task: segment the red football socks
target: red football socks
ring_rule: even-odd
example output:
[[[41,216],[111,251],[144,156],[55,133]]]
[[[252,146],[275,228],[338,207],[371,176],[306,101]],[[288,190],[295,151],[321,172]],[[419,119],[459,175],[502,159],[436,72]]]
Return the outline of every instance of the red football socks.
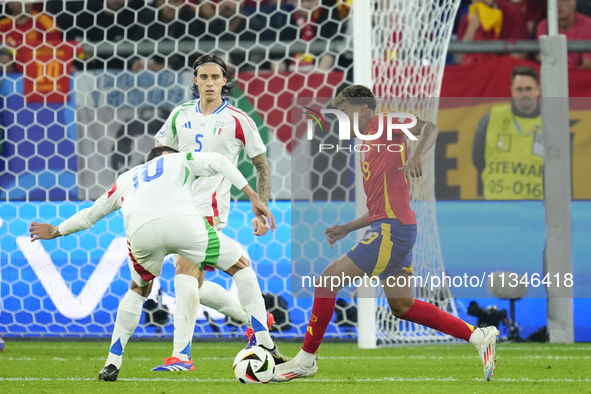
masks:
[[[310,321],[306,332],[302,349],[308,353],[315,354],[317,351],[322,341],[327,328],[333,316],[335,308],[337,292],[333,292],[325,288],[319,287],[315,289],[315,292],[313,306]]]
[[[473,326],[427,302],[416,300],[412,307],[399,318],[423,325],[437,330],[448,335],[468,341],[474,329]]]

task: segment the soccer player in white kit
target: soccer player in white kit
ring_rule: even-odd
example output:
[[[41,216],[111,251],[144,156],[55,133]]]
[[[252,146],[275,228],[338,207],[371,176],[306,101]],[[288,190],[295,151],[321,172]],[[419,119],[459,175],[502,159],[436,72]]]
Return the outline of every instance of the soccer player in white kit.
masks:
[[[262,202],[267,204],[269,199],[270,185],[270,175],[265,146],[254,122],[247,114],[229,104],[225,97],[231,95],[235,81],[228,79],[227,67],[224,61],[216,55],[204,55],[197,59],[193,66],[195,84],[192,88],[196,99],[183,104],[173,109],[162,129],[155,135],[158,145],[170,146],[182,152],[215,152],[221,154],[236,166],[241,149],[244,149],[257,170],[257,191]],[[219,311],[237,320],[248,323],[240,304],[221,286],[212,282],[203,282],[205,271],[198,272],[190,261],[182,256],[175,256],[175,289],[177,298],[191,294],[192,290],[182,285],[177,287],[178,278],[197,277],[201,286],[199,293],[202,304]],[[194,204],[216,230],[222,230],[227,222],[231,197],[230,193],[231,183],[221,175],[198,180],[194,186]],[[179,361],[188,361],[187,356],[174,351],[164,364],[153,369],[155,371],[175,371],[170,366],[177,366]],[[268,230],[268,225],[255,218],[253,224],[256,235],[264,235]],[[251,345],[257,337],[252,337]],[[274,356],[282,356],[277,351]]]
[[[253,211],[260,219],[264,215],[270,219],[271,228],[275,227],[274,219],[268,208],[259,199],[242,174],[226,158],[216,153],[186,153],[164,154],[175,150],[168,147],[157,147],[152,150],[146,164],[138,166],[119,176],[114,186],[100,197],[92,206],[77,213],[56,227],[50,224],[33,222],[30,227],[31,242],[42,239],[51,239],[90,228],[100,219],[121,208],[128,242],[130,269],[133,281],[131,288],[120,302],[108,357],[99,379],[109,381],[116,381],[122,362],[122,356],[125,346],[140,320],[142,306],[150,292],[153,279],[160,275],[165,256],[171,253],[183,254],[199,271],[206,264],[227,272],[236,282],[239,300],[253,326],[259,344],[269,349],[275,347],[264,322],[266,318],[265,305],[255,273],[232,240],[223,234],[214,230],[193,204],[193,185],[202,177],[221,175],[247,195],[251,202]],[[185,310],[187,323],[179,326],[175,323],[175,348],[179,347],[189,355],[199,302],[198,288],[194,286],[193,297],[177,297],[178,307]]]

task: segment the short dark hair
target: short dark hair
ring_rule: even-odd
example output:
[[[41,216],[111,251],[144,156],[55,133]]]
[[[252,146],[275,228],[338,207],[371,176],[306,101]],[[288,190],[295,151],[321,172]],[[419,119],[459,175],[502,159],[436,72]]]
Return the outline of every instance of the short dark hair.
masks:
[[[231,96],[236,85],[236,80],[228,76],[228,69],[226,63],[218,56],[214,54],[209,54],[201,56],[194,62],[193,67],[193,72],[194,76],[197,76],[197,71],[199,67],[207,63],[214,63],[220,67],[222,71],[224,78],[227,78],[227,82],[222,88],[222,96]],[[199,93],[197,85],[193,84],[191,88],[194,98],[200,98]]]
[[[157,157],[161,156],[164,153],[162,152],[178,153],[178,151],[170,147],[166,146],[157,146],[151,150],[147,158],[147,161],[150,161]]]
[[[341,91],[338,95],[332,102],[332,106],[337,107],[343,103],[348,102],[353,105],[358,105],[367,104],[370,110],[375,110],[377,106],[376,98],[372,92],[368,87],[361,85],[351,85]]]
[[[527,66],[518,66],[513,69],[511,76],[511,81],[515,81],[513,80],[518,76],[528,76],[532,78],[537,82],[535,83],[539,83],[539,75],[537,71],[533,67]]]

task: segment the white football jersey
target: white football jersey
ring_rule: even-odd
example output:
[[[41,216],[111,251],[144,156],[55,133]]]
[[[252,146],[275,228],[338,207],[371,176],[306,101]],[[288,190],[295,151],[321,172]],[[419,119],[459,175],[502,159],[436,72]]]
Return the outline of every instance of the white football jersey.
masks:
[[[204,153],[198,154],[189,152],[185,153],[168,154],[158,157],[145,164],[137,166],[119,176],[114,186],[95,201],[92,207],[82,210],[59,225],[59,231],[63,236],[91,227],[100,219],[118,209],[122,210],[127,237],[130,238],[143,225],[151,221],[161,218],[180,215],[185,216],[192,215],[205,216],[193,205],[193,187],[201,178],[221,175],[241,190],[248,183],[237,168],[221,155],[216,153]]]
[[[198,99],[182,104],[174,109],[161,129],[156,135],[156,139],[161,145],[169,146],[182,152],[215,152],[224,156],[236,167],[241,149],[245,149],[246,154],[251,158],[266,152],[266,148],[254,121],[243,111],[232,106],[225,98],[222,105],[211,114],[206,116],[201,113]],[[193,186],[195,207],[205,216],[218,216],[222,223],[227,222],[231,193],[231,183],[221,175],[199,179]]]

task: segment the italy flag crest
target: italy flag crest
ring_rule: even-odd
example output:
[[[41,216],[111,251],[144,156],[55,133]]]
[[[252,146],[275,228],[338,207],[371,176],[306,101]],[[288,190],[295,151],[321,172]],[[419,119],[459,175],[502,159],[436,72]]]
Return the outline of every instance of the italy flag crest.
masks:
[[[214,127],[213,134],[216,136],[220,135],[225,122],[223,121],[217,121],[214,123]]]

